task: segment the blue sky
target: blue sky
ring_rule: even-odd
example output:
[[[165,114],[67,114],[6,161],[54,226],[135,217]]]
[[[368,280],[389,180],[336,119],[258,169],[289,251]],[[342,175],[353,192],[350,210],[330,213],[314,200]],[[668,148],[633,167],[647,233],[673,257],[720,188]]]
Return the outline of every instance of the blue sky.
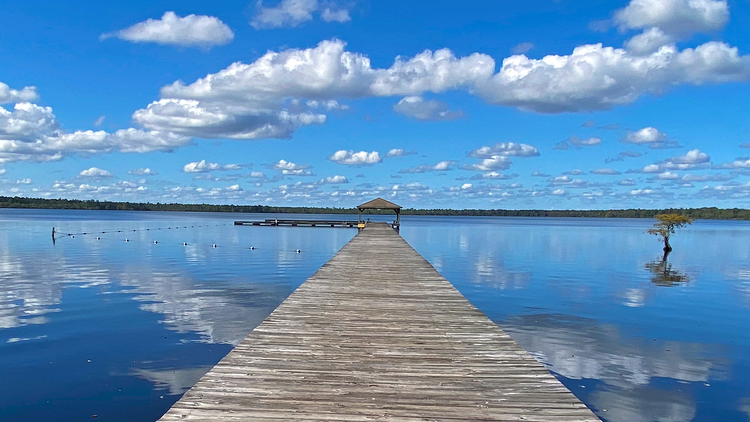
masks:
[[[0,195],[161,202],[352,206],[380,195],[406,207],[587,209],[678,206],[750,207],[750,125],[747,112],[750,98],[750,4],[747,0],[501,1],[426,2],[285,0],[281,1],[61,2],[31,1],[3,3],[0,72]]]

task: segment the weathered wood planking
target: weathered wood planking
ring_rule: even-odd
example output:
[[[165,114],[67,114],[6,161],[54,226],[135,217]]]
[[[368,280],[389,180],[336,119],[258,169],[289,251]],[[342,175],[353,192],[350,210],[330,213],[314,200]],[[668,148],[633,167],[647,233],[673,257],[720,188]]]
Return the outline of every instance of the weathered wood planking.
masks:
[[[503,331],[472,305],[425,260],[386,224],[373,223],[356,236],[316,273],[304,283],[244,340],[212,369],[162,417],[160,421],[243,421],[247,420],[324,421],[368,421],[377,420],[410,421],[462,420],[469,421],[600,421],[591,411]]]

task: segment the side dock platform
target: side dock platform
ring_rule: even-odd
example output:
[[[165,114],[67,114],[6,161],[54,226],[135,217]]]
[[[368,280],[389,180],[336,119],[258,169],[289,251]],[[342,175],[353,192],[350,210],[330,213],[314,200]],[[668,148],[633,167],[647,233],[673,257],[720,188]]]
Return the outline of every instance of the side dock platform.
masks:
[[[259,420],[298,421],[481,421],[592,422],[600,420],[547,370],[463,296],[386,223],[371,223],[305,282],[173,406],[159,421],[236,421]]]

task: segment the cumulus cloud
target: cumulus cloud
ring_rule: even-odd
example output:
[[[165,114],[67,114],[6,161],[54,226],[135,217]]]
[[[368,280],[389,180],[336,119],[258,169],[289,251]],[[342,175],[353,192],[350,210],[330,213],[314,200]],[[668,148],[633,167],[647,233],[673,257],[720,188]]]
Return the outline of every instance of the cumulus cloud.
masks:
[[[190,138],[167,132],[141,130],[132,128],[119,130],[113,133],[102,131],[83,131],[67,132],[61,129],[51,108],[29,103],[16,103],[12,112],[0,106],[0,163],[16,161],[35,161],[39,162],[61,160],[64,156],[77,153],[82,154],[108,153],[114,151],[144,153],[154,151],[171,151],[177,148],[191,143]]]
[[[321,2],[317,0],[283,0],[274,7],[264,7],[263,2],[259,0],[256,5],[256,13],[251,22],[252,26],[257,29],[265,29],[281,27],[295,27],[301,24],[312,20],[315,13],[319,13],[321,19],[326,22],[336,22],[343,23],[351,20],[349,9],[340,6],[330,1]]]
[[[394,148],[396,149],[392,149],[387,152],[384,158],[390,158],[407,156],[412,155],[416,155],[417,153],[418,152],[412,150],[408,151],[401,148]]]
[[[479,163],[470,165],[465,165],[460,168],[465,169],[463,170],[490,172],[500,170],[507,170],[513,162],[507,156],[501,155],[494,155],[487,158],[482,159]]]
[[[588,138],[582,138],[575,136],[570,136],[570,137],[558,143],[554,147],[554,149],[561,150],[568,150],[569,146],[573,146],[577,148],[588,146],[593,146],[601,144],[602,140],[600,137],[593,136]]]
[[[37,88],[32,86],[23,88],[19,90],[12,89],[6,84],[0,81],[0,104],[24,102],[29,102],[38,99]]]
[[[127,172],[132,175],[149,176],[154,176],[159,174],[155,171],[149,168],[140,168],[138,169],[134,169]]]
[[[493,156],[505,156],[528,157],[534,157],[540,155],[536,148],[527,144],[519,144],[511,142],[506,143],[497,143],[492,146],[484,146],[468,152],[466,156],[477,158],[489,158]]]
[[[338,175],[333,176],[327,177],[318,181],[318,184],[344,184],[349,183],[349,180],[344,176]]]
[[[729,20],[729,8],[726,0],[631,0],[626,7],[617,11],[614,16],[614,21],[622,30],[633,29],[658,28],[666,33],[681,36],[689,35],[693,33],[714,31],[723,28]]]
[[[530,42],[522,42],[512,48],[511,51],[512,54],[525,54],[529,52],[530,50],[534,48],[534,44]]]
[[[618,161],[624,161],[625,158],[635,158],[639,157],[643,155],[643,153],[630,151],[622,151],[624,152],[620,152],[617,156],[613,158],[609,158],[605,159],[605,162],[608,163]]]
[[[399,173],[406,174],[418,174],[430,172],[445,171],[452,170],[452,166],[456,163],[453,161],[445,160],[439,162],[435,165],[422,164],[416,167],[404,169],[400,170]]]
[[[654,53],[661,47],[672,43],[675,41],[673,37],[656,28],[650,28],[633,37],[625,42],[625,48],[632,53],[639,55],[646,55]]]
[[[430,121],[453,120],[463,116],[462,111],[451,111],[446,103],[435,100],[425,100],[420,96],[410,96],[405,97],[393,106],[393,110],[410,118],[421,121]]]
[[[312,166],[304,164],[298,164],[288,161],[282,159],[277,162],[270,165],[268,167],[274,170],[279,170],[282,175],[295,176],[311,176],[315,175],[308,169]]]
[[[680,147],[679,143],[669,139],[666,134],[653,127],[647,127],[636,131],[629,131],[621,140],[620,142],[638,145],[646,145],[653,149],[678,148]]]
[[[495,60],[486,54],[476,53],[459,58],[450,50],[425,51],[410,58],[398,57],[390,68],[373,68],[367,56],[345,50],[345,42],[328,39],[309,49],[290,49],[279,52],[270,51],[251,64],[238,62],[187,85],[180,80],[161,89],[161,99],[134,113],[133,119],[147,129],[172,132],[194,137],[213,138],[220,137],[241,139],[288,138],[301,126],[324,124],[327,116],[318,109],[300,110],[298,106],[291,107],[291,100],[311,99],[321,101],[367,97],[420,96],[427,92],[439,93],[451,90],[466,90],[495,104],[548,113],[606,109],[633,102],[646,92],[662,93],[670,87],[683,84],[717,83],[744,80],[750,76],[750,57],[738,55],[738,49],[719,42],[708,42],[693,49],[677,50],[675,46],[667,46],[650,55],[636,56],[625,50],[595,44],[577,47],[570,56],[546,56],[536,61],[521,55],[505,58],[499,71],[495,74]]]
[[[183,166],[183,172],[188,173],[206,173],[212,171],[217,171],[240,170],[243,166],[238,164],[233,164],[221,165],[217,163],[212,163],[205,160],[201,160],[201,161],[189,163]]]
[[[347,165],[369,165],[382,162],[382,159],[379,153],[375,151],[370,152],[362,151],[358,152],[343,150],[339,150],[329,157],[328,159],[338,164]]]
[[[565,56],[547,56],[538,60],[528,58],[522,55],[512,56],[504,60],[500,71],[488,80],[477,80],[475,93],[492,103],[545,113],[600,110],[633,102],[646,93],[659,93],[675,85],[713,83],[746,80],[750,74],[750,59],[746,56],[740,56],[736,48],[720,42],[709,42],[696,47],[679,51],[675,45],[664,46],[651,54],[644,55],[634,54],[626,49],[605,47],[601,44],[583,45],[575,48],[572,54]]]
[[[575,189],[584,188],[601,187],[605,185],[598,183],[593,183],[586,181],[582,179],[574,179],[567,175],[563,175],[565,176],[560,176],[549,179],[549,186],[552,187],[563,186]]]
[[[533,177],[550,177],[550,175],[542,172],[537,171],[533,171],[531,175]]]
[[[82,171],[79,174],[80,177],[103,178],[113,177],[113,174],[111,172],[96,167],[92,167]]]
[[[714,168],[719,169],[745,169],[750,168],[750,157],[740,157],[732,162],[725,163],[714,166]]]
[[[518,174],[514,173],[509,175],[492,171],[487,173],[474,175],[469,179],[474,180],[506,180],[518,177]]]
[[[628,172],[658,173],[662,173],[669,170],[681,170],[704,169],[710,167],[710,155],[702,152],[697,149],[689,150],[685,155],[676,156],[660,162],[646,166],[639,170],[631,170]]]
[[[93,125],[97,127],[101,126],[103,124],[106,117],[106,116],[103,115],[99,117],[94,121]]]
[[[102,34],[99,39],[116,38],[137,43],[155,43],[163,45],[174,45],[182,47],[193,47],[210,48],[214,46],[229,44],[234,38],[234,33],[228,26],[216,17],[192,14],[182,18],[171,11],[166,11],[161,19],[149,19],[122,30],[109,33]]]
[[[591,174],[600,175],[619,175],[622,173],[616,170],[607,168],[602,168],[604,169],[596,169],[591,171]]]

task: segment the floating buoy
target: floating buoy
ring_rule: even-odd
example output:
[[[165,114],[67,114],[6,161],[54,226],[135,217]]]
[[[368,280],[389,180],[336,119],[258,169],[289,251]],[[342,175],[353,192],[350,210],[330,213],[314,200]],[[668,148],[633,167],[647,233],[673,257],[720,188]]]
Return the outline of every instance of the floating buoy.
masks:
[[[156,240],[152,243],[157,244],[158,242]]]
[[[76,236],[72,235],[71,234],[71,238],[74,238]]]
[[[213,248],[216,248],[218,246],[215,244],[213,244]]]
[[[297,248],[296,253],[301,253],[301,251],[302,250],[298,249]]]
[[[187,246],[187,243],[185,242],[183,242],[183,246]]]
[[[249,248],[252,250],[256,249],[252,246]]]
[[[97,240],[100,240],[100,237],[96,237]]]
[[[129,239],[125,239],[126,242],[129,242]]]

